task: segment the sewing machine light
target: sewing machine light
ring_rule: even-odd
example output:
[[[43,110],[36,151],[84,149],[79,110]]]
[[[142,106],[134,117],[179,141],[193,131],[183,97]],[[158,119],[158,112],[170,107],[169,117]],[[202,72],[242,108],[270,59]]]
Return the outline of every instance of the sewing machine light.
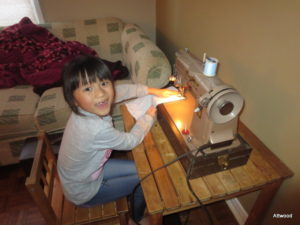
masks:
[[[174,82],[176,81],[176,76],[174,75],[172,75],[169,77],[169,81]]]
[[[180,120],[176,120],[175,123],[176,126],[178,130],[181,130],[183,126],[181,121]]]

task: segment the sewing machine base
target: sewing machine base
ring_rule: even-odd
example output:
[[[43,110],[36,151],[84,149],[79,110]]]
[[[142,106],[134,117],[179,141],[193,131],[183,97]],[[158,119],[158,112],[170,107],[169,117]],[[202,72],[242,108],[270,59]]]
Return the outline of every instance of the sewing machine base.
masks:
[[[247,143],[241,136],[237,135],[236,139],[233,144],[227,146],[219,149],[209,149],[205,150],[205,154],[197,155],[191,154],[186,157],[182,158],[180,161],[186,172],[187,172],[193,161],[193,168],[191,172],[190,177],[192,179],[225,170],[237,167],[246,164],[249,158],[252,149]],[[158,105],[158,111],[157,118],[167,137],[175,151],[178,156],[186,153],[190,151],[183,136],[176,126],[174,122],[168,113],[164,105]]]
[[[242,139],[239,135],[237,138],[240,142],[239,146],[231,148],[230,146],[220,151],[212,150],[209,149],[205,155],[196,156],[188,157],[189,163],[183,166],[187,172],[188,167],[189,167],[193,160],[195,160],[193,168],[191,172],[191,179],[207,175],[221,171],[241,166],[247,163],[251,150],[250,146]]]

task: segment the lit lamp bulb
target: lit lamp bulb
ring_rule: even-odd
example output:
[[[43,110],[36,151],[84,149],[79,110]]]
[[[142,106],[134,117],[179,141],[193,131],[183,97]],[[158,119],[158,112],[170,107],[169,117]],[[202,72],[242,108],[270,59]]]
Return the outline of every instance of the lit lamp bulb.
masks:
[[[172,75],[169,77],[169,81],[174,82],[176,81],[176,76]]]
[[[176,122],[175,120],[175,124],[178,130],[181,130],[182,128],[182,122],[180,120],[177,120]]]

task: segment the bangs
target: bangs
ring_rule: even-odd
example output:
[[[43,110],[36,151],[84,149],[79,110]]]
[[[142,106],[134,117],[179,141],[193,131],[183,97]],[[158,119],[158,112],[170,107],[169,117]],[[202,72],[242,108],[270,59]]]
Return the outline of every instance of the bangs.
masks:
[[[79,65],[75,66],[77,67],[74,71],[74,75],[71,80],[71,84],[73,91],[81,85],[85,85],[96,82],[97,81],[108,80],[112,81],[113,79],[110,71],[105,64],[101,61],[96,60],[93,62],[89,62],[82,65]]]
[[[90,84],[95,82],[104,80],[109,79],[109,77],[101,76],[99,76],[99,73],[92,72],[88,72],[84,69],[79,72],[77,78],[77,83],[78,87],[81,83],[81,85],[85,85]]]

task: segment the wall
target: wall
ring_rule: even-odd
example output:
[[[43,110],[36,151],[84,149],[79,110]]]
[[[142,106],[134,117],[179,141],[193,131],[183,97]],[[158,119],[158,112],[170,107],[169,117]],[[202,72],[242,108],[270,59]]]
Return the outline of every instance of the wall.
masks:
[[[279,157],[296,173],[294,177],[285,181],[270,208],[265,220],[262,224],[266,225],[283,224],[300,224],[299,215],[295,212],[300,209],[299,205],[300,183],[299,178],[300,164],[298,160],[300,156],[300,106],[299,102],[300,92],[300,77],[298,63],[300,56],[300,0],[262,0],[242,1],[238,0],[216,1],[192,0],[158,0],[157,5],[157,43],[174,63],[174,53],[177,49],[187,47],[197,56],[201,58],[204,52],[220,60],[218,75],[226,82],[237,88],[245,99],[245,107],[241,116],[242,121]],[[293,213],[293,219],[272,219],[273,213]],[[256,195],[249,195],[239,200],[249,209]]]
[[[42,11],[46,22],[61,21],[74,21],[84,19],[99,18],[108,16],[112,16],[121,18],[125,22],[138,24],[154,42],[156,38],[156,32],[155,27],[156,23],[155,8],[155,0],[39,0]]]

